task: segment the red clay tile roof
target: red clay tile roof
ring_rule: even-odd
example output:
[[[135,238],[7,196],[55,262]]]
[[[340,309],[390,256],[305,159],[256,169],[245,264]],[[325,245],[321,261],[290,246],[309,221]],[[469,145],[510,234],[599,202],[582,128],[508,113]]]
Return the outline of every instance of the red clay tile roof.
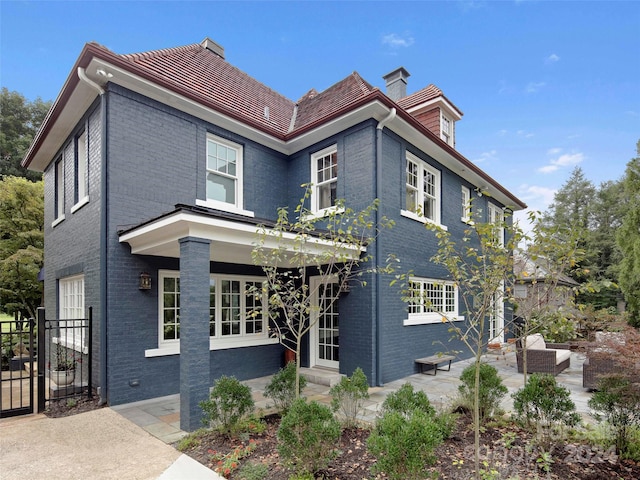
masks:
[[[356,72],[353,73],[341,81],[328,88],[319,94],[313,89],[303,96],[298,103],[298,109],[293,130],[301,128],[329,115],[352,103],[357,100],[366,96],[376,90]]]
[[[154,75],[182,89],[186,88],[202,96],[213,104],[231,109],[241,116],[281,135],[288,133],[295,106],[293,102],[249,76],[200,44],[194,44],[186,46],[119,56],[141,67]],[[265,116],[265,107],[268,107],[268,120]]]
[[[416,106],[434,99],[438,97],[443,97],[462,116],[462,113],[456,106],[447,99],[439,88],[432,84],[412,94],[397,101],[397,104],[404,109],[407,110]]]

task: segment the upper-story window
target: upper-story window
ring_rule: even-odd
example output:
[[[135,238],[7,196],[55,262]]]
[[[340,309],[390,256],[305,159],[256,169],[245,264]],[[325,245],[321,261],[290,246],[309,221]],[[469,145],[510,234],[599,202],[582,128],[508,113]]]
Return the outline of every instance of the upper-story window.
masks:
[[[87,132],[85,130],[75,138],[75,178],[74,209],[79,207],[88,202],[88,151]]]
[[[467,223],[471,222],[472,211],[471,208],[471,192],[469,188],[465,186],[461,186],[461,220]]]
[[[423,161],[414,155],[407,153],[406,166],[406,192],[405,209],[402,213],[406,216],[415,217],[421,220],[426,220],[440,224],[440,204],[441,200],[440,187],[440,172]]]
[[[337,147],[334,145],[321,151],[314,153],[311,157],[311,164],[312,182],[313,186],[311,198],[311,211],[318,212],[335,206],[336,200],[338,173]]]
[[[454,125],[450,118],[441,113],[441,139],[445,141],[448,144],[453,146],[454,142],[454,135],[453,128],[454,130]]]
[[[65,190],[64,185],[64,160],[62,156],[57,159],[55,163],[55,168],[54,173],[55,177],[54,206],[54,224],[64,219]]]
[[[497,241],[499,245],[504,245],[504,228],[503,224],[504,220],[504,214],[502,209],[489,201],[488,206],[488,214],[487,222],[496,226],[495,236]]]
[[[242,148],[241,146],[215,136],[211,135],[207,136],[206,183],[206,195],[207,201],[231,205],[242,209]]]

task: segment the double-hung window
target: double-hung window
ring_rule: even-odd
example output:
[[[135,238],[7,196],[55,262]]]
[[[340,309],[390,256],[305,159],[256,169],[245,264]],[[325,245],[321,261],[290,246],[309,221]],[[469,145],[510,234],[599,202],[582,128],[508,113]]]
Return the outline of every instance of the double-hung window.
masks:
[[[454,126],[452,121],[447,117],[443,114],[441,114],[441,139],[445,141],[449,145],[453,146],[453,130]]]
[[[88,152],[87,131],[85,130],[75,138],[75,180],[74,206],[72,209],[72,213],[83,205],[88,202]]]
[[[313,185],[311,197],[311,212],[320,212],[335,206],[336,201],[338,174],[338,168],[337,147],[334,145],[321,151],[317,152],[311,156],[311,168],[312,178],[311,180]]]
[[[243,210],[243,147],[240,145],[214,135],[208,134],[206,144],[206,200],[197,199],[196,204],[204,206],[253,216],[253,213]]]
[[[415,325],[432,323],[436,323],[444,321],[455,321],[464,319],[459,315],[458,300],[458,287],[452,282],[440,280],[415,277],[411,277],[409,282],[408,315],[408,319],[404,321],[404,325]]]
[[[61,155],[55,163],[55,168],[54,173],[55,177],[54,208],[54,225],[64,219],[65,192],[64,183],[64,160]]]
[[[435,223],[440,224],[440,207],[441,199],[440,172],[423,161],[414,155],[407,153],[406,164],[406,188],[405,209],[401,213],[406,216]]]
[[[499,245],[504,245],[504,228],[503,224],[504,220],[504,214],[502,209],[489,201],[488,206],[488,214],[487,222],[491,224],[495,225],[495,230],[494,234],[496,240]]]
[[[470,223],[472,220],[471,192],[469,188],[465,186],[461,186],[461,220],[466,223]]]
[[[264,279],[257,277],[233,276],[212,274],[209,283],[209,332],[211,349],[218,349],[274,343],[268,336],[267,320],[268,316],[266,310],[268,302],[262,287]],[[176,354],[180,336],[180,280],[178,271],[159,271],[159,291],[159,337],[160,349],[151,352],[150,356],[164,354],[160,351],[174,346]]]
[[[68,348],[87,353],[87,342],[85,324],[86,320],[84,294],[84,275],[75,275],[58,280],[59,315],[60,323],[59,333],[57,339],[58,343]]]

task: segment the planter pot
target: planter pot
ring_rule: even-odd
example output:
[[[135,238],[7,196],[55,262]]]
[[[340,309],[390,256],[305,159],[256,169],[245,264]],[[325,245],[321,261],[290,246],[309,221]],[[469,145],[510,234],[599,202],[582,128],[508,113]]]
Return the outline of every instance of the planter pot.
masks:
[[[54,382],[59,386],[65,386],[70,384],[74,381],[75,375],[75,370],[50,370],[50,379]]]
[[[284,352],[285,366],[289,363],[291,362],[295,362],[295,352],[287,348],[285,348]]]
[[[488,349],[491,350],[500,350],[502,346],[500,343],[490,343],[492,344],[488,344]]]

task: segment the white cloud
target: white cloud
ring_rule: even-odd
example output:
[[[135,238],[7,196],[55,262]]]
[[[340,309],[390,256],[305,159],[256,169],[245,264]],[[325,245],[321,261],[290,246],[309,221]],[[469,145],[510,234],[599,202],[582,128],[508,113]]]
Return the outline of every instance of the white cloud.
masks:
[[[520,195],[522,198],[531,208],[539,210],[544,210],[553,202],[555,194],[557,190],[543,186],[523,184],[519,187]]]
[[[492,150],[490,151],[481,153],[479,157],[473,161],[476,163],[481,163],[483,162],[495,160],[496,158],[497,151],[496,150]]]
[[[526,138],[530,138],[534,136],[534,134],[530,132],[527,132],[523,130],[518,130],[517,133],[518,136]]]
[[[414,44],[414,39],[410,35],[406,34],[402,36],[395,33],[391,33],[382,37],[382,43],[391,47],[391,48],[395,48],[408,47]]]
[[[500,136],[504,136],[508,134],[508,130],[504,129],[502,129],[498,131],[498,135]]]
[[[548,64],[555,63],[559,61],[560,59],[560,57],[554,53],[550,55],[545,59],[545,63]]]
[[[576,165],[584,161],[584,153],[579,153],[563,154],[556,158],[550,160],[548,165],[539,168],[537,172],[544,173],[551,173],[558,170],[562,167],[564,167]],[[553,148],[548,151],[548,154],[552,155],[556,155],[560,153],[562,149]]]
[[[527,93],[535,93],[539,91],[541,89],[546,86],[546,82],[531,82],[526,86],[525,91]]]

